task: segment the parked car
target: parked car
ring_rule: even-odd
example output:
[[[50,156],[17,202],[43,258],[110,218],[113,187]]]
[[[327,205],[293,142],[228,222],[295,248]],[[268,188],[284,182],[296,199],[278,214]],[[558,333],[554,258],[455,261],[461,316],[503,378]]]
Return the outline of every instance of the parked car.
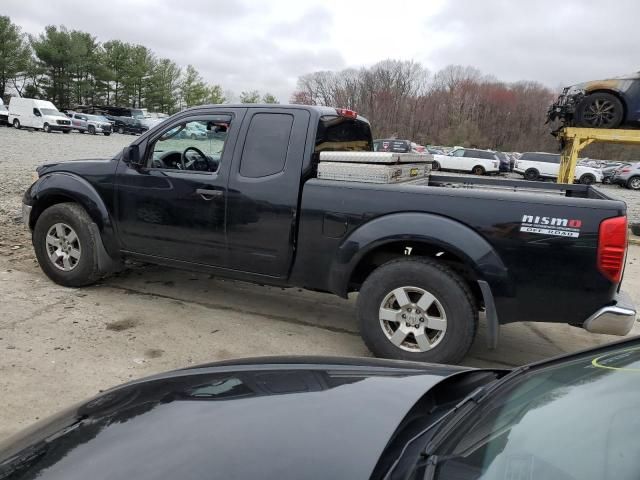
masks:
[[[591,81],[564,88],[563,92],[549,109],[548,116],[550,122],[559,118],[565,125],[593,128],[617,128],[624,125],[638,125],[640,121],[640,71],[630,74],[608,79]]]
[[[637,405],[640,392],[640,341],[636,338],[513,369],[477,369],[359,358],[301,357],[278,357],[223,361],[156,375],[113,388],[45,420],[0,445],[0,476],[13,480],[91,479],[96,480],[129,479],[164,480],[218,478],[279,480],[286,479],[474,479],[635,480],[640,470]]]
[[[179,134],[179,138],[189,138],[193,140],[206,140],[208,137],[208,131],[203,127],[199,124],[194,123],[186,126]]]
[[[113,125],[113,130],[120,134],[141,134],[150,129],[142,124],[140,120],[136,118],[115,116],[109,115],[104,115]]]
[[[432,170],[448,170],[470,172],[476,175],[494,174],[499,172],[500,160],[496,152],[486,150],[474,149],[470,149],[459,147],[451,151],[445,155],[434,155],[434,161],[432,165]]]
[[[110,135],[112,131],[112,125],[108,119],[104,116],[87,114],[77,113],[73,113],[70,115],[72,127],[81,133],[87,132],[94,135],[98,133],[102,133],[106,136]]]
[[[145,118],[146,109],[130,107],[108,105],[79,105],[75,107],[75,112],[109,116],[135,118],[139,120]]]
[[[10,125],[8,119],[9,115],[8,110],[8,106],[3,104],[4,103],[0,103],[0,125],[6,125],[6,126]]]
[[[640,162],[630,165],[621,167],[620,169],[616,170],[611,182],[618,185],[634,190],[640,190]]]
[[[560,154],[547,153],[543,152],[524,152],[516,162],[514,168],[514,172],[521,174],[527,180],[535,181],[541,179],[555,179],[559,176],[560,166]],[[589,185],[598,182],[602,182],[602,173],[600,169],[580,165],[576,165],[575,172],[575,181],[582,184]]]
[[[356,312],[365,344],[378,356],[420,361],[459,362],[471,346],[478,327],[478,311],[484,310],[489,345],[497,343],[499,325],[519,321],[559,322],[581,327],[593,332],[625,335],[632,329],[636,311],[620,288],[626,253],[626,205],[591,186],[531,182],[521,194],[522,181],[432,174],[422,185],[390,185],[317,179],[317,160],[322,151],[372,151],[370,123],[350,110],[298,105],[251,106],[244,104],[198,107],[182,111],[146,133],[110,159],[48,163],[38,169],[38,178],[23,196],[23,217],[30,230],[37,259],[44,273],[59,284],[77,288],[97,281],[127,258],[205,272],[256,283],[305,288],[345,297],[359,291]],[[193,123],[204,123],[207,130],[227,127],[207,141],[178,138],[180,131]]]
[[[412,151],[411,143],[413,142],[408,140],[390,139],[378,139],[373,141],[373,150],[381,152],[408,153]]]
[[[426,147],[422,145],[420,145],[414,142],[411,142],[411,151],[414,153],[429,153],[426,151]]]
[[[607,184],[611,184],[616,171],[628,166],[632,165],[631,163],[617,162],[611,162],[601,169],[602,173],[602,183]]]
[[[68,117],[57,109],[54,104],[48,101],[42,100],[18,97],[11,97],[9,105],[9,122],[17,129],[24,127],[39,129],[48,133],[52,131],[61,131],[68,134],[71,130],[71,123]]]

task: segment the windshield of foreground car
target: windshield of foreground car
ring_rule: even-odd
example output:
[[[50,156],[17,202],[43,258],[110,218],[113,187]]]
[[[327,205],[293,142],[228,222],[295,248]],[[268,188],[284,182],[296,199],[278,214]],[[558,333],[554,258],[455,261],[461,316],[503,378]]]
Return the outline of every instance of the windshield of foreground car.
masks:
[[[640,427],[640,416],[637,412],[640,395],[640,345],[593,357],[589,356],[529,373],[509,385],[507,391],[496,392],[496,399],[484,405],[463,422],[463,426],[449,437],[443,449],[438,449],[438,456],[445,455],[436,472],[436,479],[503,479],[507,478],[577,480],[612,478],[618,480],[637,479],[640,472],[640,443],[636,440]]]

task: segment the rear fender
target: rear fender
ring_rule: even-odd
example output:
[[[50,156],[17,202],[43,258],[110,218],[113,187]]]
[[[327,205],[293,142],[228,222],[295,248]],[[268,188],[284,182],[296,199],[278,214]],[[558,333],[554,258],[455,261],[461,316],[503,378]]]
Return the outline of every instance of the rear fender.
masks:
[[[115,235],[113,223],[103,199],[91,184],[81,177],[67,172],[54,172],[44,175],[33,184],[25,196],[25,202],[33,206],[29,220],[29,225],[32,230],[38,218],[45,209],[55,204],[67,201],[74,201],[83,207],[92,219],[98,229],[107,253],[111,256],[116,257],[119,249]]]
[[[340,245],[332,266],[329,283],[330,290],[342,296],[347,296],[350,277],[361,260],[370,252],[386,244],[401,242],[418,242],[435,246],[450,252],[462,259],[475,273],[479,280],[484,280],[489,285],[494,296],[514,296],[507,269],[498,254],[484,238],[468,227],[458,222],[445,217],[423,213],[398,213],[380,217],[370,221],[354,230]]]

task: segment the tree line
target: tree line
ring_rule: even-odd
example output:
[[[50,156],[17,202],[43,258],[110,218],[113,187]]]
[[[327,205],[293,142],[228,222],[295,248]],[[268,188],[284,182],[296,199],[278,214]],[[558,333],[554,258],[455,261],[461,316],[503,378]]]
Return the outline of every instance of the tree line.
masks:
[[[394,138],[409,139],[424,145],[464,146],[505,151],[559,151],[559,142],[550,134],[558,125],[546,124],[547,110],[559,93],[537,82],[527,81],[505,83],[470,66],[450,65],[433,73],[418,63],[410,61],[386,60],[369,67],[336,71],[318,71],[299,77],[296,90],[291,99],[291,103],[338,106],[355,110],[370,120],[376,138]],[[582,156],[598,159],[638,161],[638,147],[595,143],[582,150]]]
[[[26,34],[6,16],[0,16],[0,98],[7,100],[10,93],[31,98],[42,98],[50,100],[60,108],[72,108],[76,105],[86,104],[105,105],[123,105],[141,108],[145,107],[158,112],[172,113],[186,107],[208,103],[217,104],[232,100],[233,93],[224,90],[220,84],[208,84],[193,65],[188,65],[184,70],[171,59],[158,57],[149,47],[116,40],[100,42],[92,34],[76,30],[69,30],[63,26],[47,26],[43,32],[36,36]],[[239,98],[242,103],[279,103],[272,94],[253,90],[241,92]]]
[[[557,94],[539,83],[526,81],[509,84],[484,75],[477,68],[451,65],[433,74],[417,62],[386,60],[367,68],[316,72],[300,77],[292,101],[296,103],[337,105],[356,110],[371,121],[376,137],[407,138],[422,144],[471,146],[509,151],[524,151],[534,149],[548,149],[555,146],[555,141],[549,134],[550,129],[545,123],[547,109]]]

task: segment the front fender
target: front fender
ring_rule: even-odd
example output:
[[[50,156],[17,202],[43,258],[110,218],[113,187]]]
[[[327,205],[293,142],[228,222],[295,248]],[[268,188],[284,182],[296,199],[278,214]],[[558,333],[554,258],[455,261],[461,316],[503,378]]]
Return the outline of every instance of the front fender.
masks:
[[[115,256],[118,251],[113,222],[108,210],[101,196],[89,182],[80,176],[67,172],[52,172],[42,176],[33,184],[25,194],[24,203],[31,205],[32,209],[29,220],[29,226],[32,230],[40,214],[47,208],[57,203],[68,201],[74,201],[82,206],[96,224],[105,247],[108,253]]]
[[[346,296],[350,277],[358,264],[368,253],[386,244],[397,242],[419,242],[435,246],[448,251],[463,259],[468,266],[472,268],[480,280],[486,281],[490,286],[494,296],[513,296],[508,270],[495,250],[482,236],[463,224],[442,216],[424,213],[397,213],[376,218],[362,225],[352,232],[340,245],[332,266],[330,278],[330,290]]]

